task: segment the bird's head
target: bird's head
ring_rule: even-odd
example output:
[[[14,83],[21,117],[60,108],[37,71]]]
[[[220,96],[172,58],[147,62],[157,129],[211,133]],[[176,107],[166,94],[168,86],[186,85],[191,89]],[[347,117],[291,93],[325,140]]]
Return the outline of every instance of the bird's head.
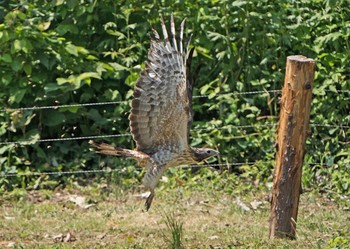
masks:
[[[221,154],[217,151],[209,148],[192,148],[192,150],[194,154],[194,156],[197,162],[200,162],[210,157],[215,156]]]

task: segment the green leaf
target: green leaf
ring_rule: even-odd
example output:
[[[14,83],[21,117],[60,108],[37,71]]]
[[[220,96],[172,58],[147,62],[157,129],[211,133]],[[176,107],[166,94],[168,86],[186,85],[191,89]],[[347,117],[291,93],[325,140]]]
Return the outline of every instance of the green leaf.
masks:
[[[12,49],[13,53],[21,51],[22,47],[22,42],[19,40],[15,40],[12,45]]]
[[[99,112],[95,109],[91,109],[89,112],[89,117],[97,123],[97,124],[102,125],[106,124],[107,122],[107,120],[101,116]]]
[[[0,32],[0,43],[4,43],[9,41],[10,39],[9,34],[10,33],[6,31],[8,30],[3,30],[5,31]]]
[[[22,100],[25,94],[27,89],[17,89],[14,94],[11,95],[9,99],[10,104],[16,103],[20,103]]]
[[[10,54],[3,54],[5,55],[1,56],[1,60],[7,63],[11,63],[12,62],[12,58]]]
[[[263,65],[267,63],[268,59],[266,56],[260,63],[260,65]]]
[[[96,72],[87,72],[80,74],[78,77],[82,80],[84,80],[88,78],[92,78],[101,79],[100,75]]]
[[[77,106],[71,106],[73,107],[68,107],[60,108],[60,110],[61,112],[68,111],[72,113],[77,113],[79,109],[79,107]]]
[[[23,39],[22,42],[22,51],[25,53],[30,53],[32,51],[33,47],[31,42],[29,42],[31,41],[27,39]]]
[[[22,67],[22,60],[18,57],[17,57],[12,61],[11,65],[12,69],[16,72],[18,72]]]
[[[61,24],[59,25],[58,25],[56,29],[59,34],[61,35],[65,35],[67,33],[77,34],[79,31],[76,25],[70,24]],[[63,40],[65,40],[64,37]]]
[[[128,70],[128,68],[121,65],[121,64],[113,62],[114,63],[107,63],[116,71]]]
[[[7,128],[8,124],[6,123],[1,123],[0,128],[0,136],[4,135],[7,131]]]
[[[60,87],[59,84],[49,83],[50,84],[46,84],[44,88],[45,92],[49,93],[47,92],[57,91],[55,90],[61,89],[61,85]]]
[[[57,6],[61,5],[66,1],[64,0],[55,0],[55,5]]]
[[[0,155],[1,155],[10,150],[14,148],[15,146],[15,144],[10,144],[8,145],[2,145],[0,148]]]
[[[5,73],[0,77],[0,81],[3,85],[7,86],[6,85],[10,84],[12,80],[12,75],[14,74],[10,73]]]
[[[31,75],[32,71],[32,67],[31,64],[25,63],[23,67],[23,69],[27,75]]]
[[[215,41],[222,40],[226,40],[226,37],[223,35],[217,32],[208,31],[208,38],[209,36],[210,40]]]
[[[88,60],[94,61],[98,61],[98,58],[92,55],[89,55],[85,58]]]
[[[200,46],[196,46],[195,51],[200,54],[204,56],[209,59],[214,60],[214,59],[210,54],[210,50],[209,50],[205,48]]]
[[[78,50],[77,46],[71,44],[67,44],[65,48],[67,52],[77,57],[78,55]]]
[[[65,116],[63,113],[59,112],[56,110],[48,110],[44,112],[43,111],[42,122],[44,125],[52,127],[52,126],[56,126],[63,123],[65,120]]]
[[[120,95],[120,94],[118,90],[114,90],[114,91],[110,89],[106,90],[108,91],[105,91],[104,95],[107,99],[115,101],[113,100],[116,100]]]
[[[210,87],[210,86],[211,85],[208,84],[204,85],[202,88],[201,86],[200,93],[201,95],[205,95],[207,91]]]
[[[49,21],[45,22],[43,22],[37,25],[38,30],[43,31],[47,30],[47,28],[48,30],[51,24],[51,22]]]
[[[72,9],[76,7],[79,3],[79,1],[77,0],[68,0],[66,1],[68,8]]]
[[[74,79],[73,83],[78,89],[81,85],[81,81],[82,81],[87,84],[90,85],[91,81],[91,78],[101,79],[100,75],[96,72],[86,72],[79,75],[79,76]]]
[[[235,0],[237,1],[233,1],[232,6],[235,7],[239,7],[244,5],[248,3],[246,1],[242,1],[238,0],[239,1]]]
[[[23,143],[22,141],[22,144],[35,144],[37,140],[41,139],[40,138],[40,134],[38,130],[39,129],[33,129],[27,132],[26,133],[24,138],[22,139],[25,141],[27,141],[27,143]]]
[[[78,46],[76,47],[78,52],[79,53],[83,55],[88,55],[89,54],[89,50],[85,49],[84,47]]]
[[[61,85],[69,82],[70,81],[66,78],[57,78],[56,81],[58,85]]]

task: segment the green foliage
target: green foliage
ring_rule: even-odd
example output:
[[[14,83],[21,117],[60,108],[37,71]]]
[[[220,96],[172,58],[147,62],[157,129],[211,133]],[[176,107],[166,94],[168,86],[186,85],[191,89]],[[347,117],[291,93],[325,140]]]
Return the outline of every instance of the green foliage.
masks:
[[[328,241],[328,245],[326,247],[327,249],[331,249],[346,248],[350,246],[350,240],[348,236],[350,231],[349,232],[350,227],[348,226],[343,229],[336,232],[333,236],[333,238]]]
[[[0,144],[0,173],[25,173],[45,171],[68,171],[100,168],[100,166],[123,167],[130,165],[129,161],[118,158],[101,159],[90,151],[86,140],[35,143],[38,139],[55,138],[65,138],[106,134],[126,133],[128,129],[127,115],[133,87],[146,60],[149,43],[148,33],[152,27],[159,30],[159,13],[163,14],[167,20],[171,12],[175,14],[176,24],[185,17],[187,21],[186,35],[193,34],[192,45],[196,47],[194,64],[203,64],[194,95],[207,95],[209,98],[195,98],[193,107],[195,111],[192,144],[198,146],[206,145],[221,150],[220,163],[260,161],[255,166],[232,167],[229,171],[248,179],[263,182],[271,181],[274,155],[275,127],[260,125],[276,123],[279,113],[278,95],[273,93],[246,95],[224,94],[246,91],[262,91],[281,88],[287,55],[301,54],[316,59],[317,65],[311,121],[316,124],[339,125],[335,127],[312,126],[305,159],[311,165],[305,169],[303,182],[306,187],[318,186],[329,191],[340,193],[349,193],[350,158],[349,139],[350,110],[348,93],[340,94],[336,91],[350,89],[349,73],[350,59],[349,35],[350,31],[350,8],[347,1],[314,0],[310,1],[303,0],[278,2],[253,0],[249,1],[206,0],[196,1],[120,1],[58,0],[5,1],[0,10],[0,141],[26,141],[27,144]],[[4,108],[60,105],[125,100],[120,105],[111,105],[49,109],[8,111]],[[0,185],[3,190],[35,184],[35,179],[28,177],[0,178]],[[134,147],[130,137],[119,137],[115,143],[123,147]],[[67,183],[67,177],[51,176],[48,185]],[[242,127],[242,125],[258,125],[255,127]]]

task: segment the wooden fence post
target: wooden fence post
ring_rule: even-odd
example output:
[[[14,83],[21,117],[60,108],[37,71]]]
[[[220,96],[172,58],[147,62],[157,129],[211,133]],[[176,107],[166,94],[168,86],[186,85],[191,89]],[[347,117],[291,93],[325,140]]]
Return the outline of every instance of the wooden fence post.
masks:
[[[314,75],[315,61],[300,55],[295,56],[288,56],[287,61],[285,79],[280,105],[280,118],[278,126],[277,136],[276,163],[273,184],[271,204],[270,227],[270,238],[288,238],[295,239],[298,208],[301,189],[301,183],[302,167],[305,150],[305,143],[309,128],[310,113]]]

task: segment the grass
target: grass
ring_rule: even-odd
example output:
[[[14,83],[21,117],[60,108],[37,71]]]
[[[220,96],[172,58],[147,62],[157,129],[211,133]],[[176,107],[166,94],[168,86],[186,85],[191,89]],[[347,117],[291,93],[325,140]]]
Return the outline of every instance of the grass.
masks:
[[[149,212],[143,212],[144,200],[139,199],[134,193],[121,191],[116,187],[81,187],[52,192],[48,191],[39,191],[31,192],[19,191],[5,195],[0,200],[1,207],[0,224],[0,247],[29,248],[211,248],[343,248],[350,245],[350,213],[338,203],[315,193],[302,194],[297,227],[297,239],[293,241],[287,240],[268,240],[270,204],[265,200],[268,193],[260,191],[256,192],[248,192],[239,196],[234,196],[217,191],[188,190],[182,186],[171,189],[167,188],[159,188],[152,207]],[[78,202],[78,197],[85,197],[85,202]],[[242,204],[249,208],[242,208]],[[253,202],[261,204],[256,206]]]
[[[163,236],[168,248],[175,249],[180,249],[184,248],[182,239],[183,237],[183,222],[179,221],[176,219],[176,215],[173,213],[167,214],[169,213],[164,213],[163,215],[165,218],[165,222],[167,229],[170,234],[170,236],[163,232]]]

